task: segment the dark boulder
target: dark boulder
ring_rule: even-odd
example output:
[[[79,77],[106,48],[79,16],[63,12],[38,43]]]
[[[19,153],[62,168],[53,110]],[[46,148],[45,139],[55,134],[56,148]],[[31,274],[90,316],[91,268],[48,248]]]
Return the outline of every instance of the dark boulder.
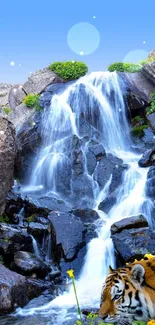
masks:
[[[113,235],[122,231],[126,229],[136,229],[144,227],[148,227],[148,223],[146,219],[142,214],[136,216],[123,219],[122,220],[115,223],[111,226],[111,234]]]
[[[82,247],[84,247],[86,243],[85,240],[85,234],[86,230],[81,220],[70,213],[56,212],[51,212],[48,217],[49,220],[51,224],[51,229],[53,241],[53,248],[55,245],[55,259],[60,261],[62,257],[63,259],[64,257],[65,261],[70,260],[70,261],[74,259]]]
[[[1,224],[0,227],[0,253],[3,255],[5,263],[11,262],[12,258],[13,260],[14,253],[20,250],[26,250],[30,252],[33,252],[33,247],[31,235],[27,234],[26,230],[18,229],[9,225],[5,224]]]
[[[139,259],[143,258],[146,253],[151,253],[149,254],[155,255],[155,231],[153,231],[147,227],[142,227],[144,228],[134,229],[125,229],[118,233],[115,233],[112,237],[113,242],[116,250],[120,254],[124,261],[132,261],[135,259]]]
[[[127,169],[127,165],[123,164],[123,161],[120,159],[116,157],[115,157],[111,154],[107,154],[107,155],[102,157],[101,160],[100,160],[95,172],[97,181],[100,187],[103,188],[105,185],[109,180],[112,174],[112,179],[110,185],[109,191],[110,193],[114,191],[121,183],[122,179],[122,175],[125,169]]]
[[[28,292],[28,298],[31,299],[35,298],[39,296],[46,290],[54,291],[54,283],[50,281],[46,281],[41,279],[36,279],[28,277],[27,276]]]
[[[34,254],[24,251],[19,251],[14,254],[14,261],[12,264],[12,268],[19,273],[23,274],[24,275],[32,275],[41,278],[45,278],[48,273],[49,273],[50,269],[50,267],[45,264],[41,259],[36,257]]]
[[[39,243],[42,243],[43,238],[48,232],[48,225],[46,224],[42,224],[38,222],[30,222],[28,226],[28,233],[32,235]]]
[[[2,315],[11,312],[18,307],[22,307],[27,304],[28,300],[28,296],[27,281],[24,276],[22,276],[16,273],[11,271],[5,267],[1,264],[0,265],[0,315]]]
[[[114,192],[113,192],[106,197],[99,205],[98,207],[100,211],[101,209],[103,212],[107,214],[108,212],[109,214],[109,212],[116,203],[117,201],[117,194],[115,190]]]
[[[151,149],[146,151],[143,155],[141,159],[140,159],[138,163],[140,167],[148,167],[154,165],[155,165],[155,147]]]

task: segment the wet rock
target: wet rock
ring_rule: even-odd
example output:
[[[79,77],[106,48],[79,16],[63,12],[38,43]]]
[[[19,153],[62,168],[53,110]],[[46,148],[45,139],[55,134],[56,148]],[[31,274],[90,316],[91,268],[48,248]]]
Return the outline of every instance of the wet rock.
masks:
[[[81,137],[89,136],[87,137],[90,139],[95,138],[100,141],[102,141],[102,137],[103,137],[101,133],[91,125],[89,124],[90,123],[83,118],[81,116],[78,121],[79,129],[79,133]]]
[[[41,107],[44,108],[48,107],[50,104],[52,96],[51,92],[46,91],[42,94],[41,95],[39,101]]]
[[[15,252],[19,251],[20,250],[26,250],[30,252],[33,252],[33,247],[31,235],[27,234],[26,230],[18,229],[9,225],[5,224],[1,224],[0,227],[0,252],[3,256],[5,261],[5,263],[10,263],[13,258]]]
[[[47,224],[43,224],[36,222],[30,222],[28,228],[28,233],[29,233],[40,243],[42,243],[43,238],[48,232],[48,226]]]
[[[91,178],[87,175],[85,174],[83,174],[76,177],[72,178],[72,195],[68,198],[72,203],[73,206],[81,209],[88,208],[92,208],[94,199],[93,186]]]
[[[126,90],[126,94],[125,98],[129,107],[129,112],[130,116],[135,116],[138,114],[143,112],[150,102],[151,98],[151,95],[153,91],[154,87],[152,80],[148,80],[143,74],[142,72],[138,72],[136,73],[119,73],[120,78],[122,79],[122,83]]]
[[[60,261],[62,257],[63,259],[64,257],[65,261],[73,260],[78,253],[81,248],[85,246],[85,228],[81,220],[70,213],[56,212],[51,212],[48,217],[49,221],[50,221],[51,225],[52,236],[55,248],[55,258]]]
[[[111,234],[113,235],[122,231],[126,229],[136,229],[144,227],[148,227],[148,223],[145,217],[141,214],[136,216],[123,219],[122,220],[115,223],[111,226]]]
[[[20,306],[21,307],[23,307],[28,301],[27,280],[22,276],[16,273],[11,271],[5,267],[1,264],[0,265],[0,315],[2,315],[11,312],[16,308]]]
[[[113,156],[112,154],[108,154],[108,155],[102,157],[96,169],[96,177],[98,184],[102,189],[109,180],[112,174],[112,178],[109,190],[109,193],[113,192],[121,183],[122,175],[124,171],[127,167],[127,165],[124,165],[122,160],[118,158]]]
[[[53,282],[49,281],[41,280],[42,279],[27,278],[28,288],[28,298],[31,299],[38,297],[46,290],[54,291],[54,286]]]
[[[14,261],[12,264],[12,268],[19,273],[23,274],[24,275],[32,275],[41,278],[45,278],[45,276],[49,273],[50,269],[50,267],[45,264],[41,259],[37,258],[34,254],[24,251],[19,251],[14,254]]]
[[[97,160],[93,152],[89,150],[88,151],[86,155],[87,163],[87,168],[89,175],[92,175],[94,172],[97,164]]]
[[[148,63],[144,65],[142,69],[142,73],[146,78],[147,79],[155,86],[155,62],[151,62],[153,63]]]
[[[147,167],[151,166],[155,164],[155,147],[151,149],[146,151],[143,155],[141,159],[138,162],[139,166],[142,167]]]
[[[109,212],[116,203],[117,201],[117,194],[115,191],[113,192],[99,204],[99,210],[101,210],[105,213],[108,214],[106,213],[110,213]]]
[[[155,254],[155,231],[153,231],[147,227],[142,227],[144,228],[134,229],[125,229],[118,233],[115,233],[112,237],[112,238],[115,248],[120,255],[123,259],[125,261],[132,261],[135,259],[139,259],[143,258],[146,253],[149,253],[153,255]]]
[[[31,93],[38,94],[42,93],[47,86],[53,83],[63,82],[64,81],[48,68],[44,68],[44,69],[38,71],[32,74],[24,84],[23,87],[24,92],[27,94]]]
[[[1,215],[4,211],[5,207],[5,203],[8,192],[13,184],[14,163],[15,161],[15,131],[11,122],[4,118],[0,117],[0,213]]]
[[[73,161],[72,165],[74,176],[78,176],[84,173],[85,169],[85,158],[83,153],[82,150],[78,149],[79,150],[74,150],[72,154],[72,157]]]
[[[146,116],[146,117],[149,122],[151,127],[153,130],[154,132],[155,130],[155,113],[153,113]]]
[[[152,166],[152,168],[151,166],[147,175],[146,188],[146,195],[153,200],[155,200],[155,166]]]
[[[81,219],[81,221],[85,223],[85,224],[90,223],[92,224],[94,222],[100,218],[98,214],[95,210],[87,209],[75,209],[77,210],[72,210],[72,213],[77,217]]]
[[[94,154],[97,160],[100,160],[102,156],[106,155],[105,154],[105,150],[102,144],[96,141],[92,140],[89,142],[89,146],[88,146],[90,151]]]

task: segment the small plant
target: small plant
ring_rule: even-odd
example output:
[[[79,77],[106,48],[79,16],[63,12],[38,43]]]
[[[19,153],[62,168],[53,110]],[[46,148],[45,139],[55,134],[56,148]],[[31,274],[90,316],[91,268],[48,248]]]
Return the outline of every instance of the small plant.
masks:
[[[29,108],[34,108],[37,110],[35,111],[40,111],[41,109],[39,102],[40,95],[35,94],[31,93],[31,94],[26,95],[23,101],[24,104]]]
[[[12,112],[12,109],[9,107],[4,107],[3,110],[7,116],[10,112]]]
[[[88,72],[88,68],[86,64],[82,62],[74,61],[67,61],[65,62],[55,62],[50,65],[49,68],[54,72],[60,77],[65,80],[72,80],[77,79],[83,76]]]
[[[135,116],[132,120],[133,125],[135,123],[137,123],[143,121],[143,118],[139,116]]]
[[[125,63],[123,62],[117,62],[112,64],[108,67],[108,71],[113,72],[113,71],[126,72],[134,73],[140,71],[142,67],[141,66],[140,64]]]
[[[9,223],[9,219],[8,216],[2,215],[0,217],[0,223]]]
[[[33,214],[27,218],[27,221],[30,223],[34,221],[35,215],[36,214]]]
[[[146,114],[148,115],[154,113],[155,111],[155,91],[154,91],[151,97],[151,101],[150,106],[148,109]]]
[[[131,131],[133,135],[139,137],[139,138],[143,137],[144,133],[144,130],[149,127],[148,126],[147,124],[145,124],[138,126],[134,126]]]

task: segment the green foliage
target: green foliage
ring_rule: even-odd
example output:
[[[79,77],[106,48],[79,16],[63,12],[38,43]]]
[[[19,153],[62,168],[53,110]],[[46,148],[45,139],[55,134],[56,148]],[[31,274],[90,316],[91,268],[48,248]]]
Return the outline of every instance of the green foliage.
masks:
[[[54,72],[60,77],[65,80],[72,80],[77,79],[83,76],[88,72],[88,68],[86,64],[82,62],[74,61],[67,61],[65,62],[55,62],[50,65],[49,68]]]
[[[147,59],[147,63],[155,62],[155,56],[152,56]]]
[[[144,125],[134,126],[131,131],[133,135],[138,137],[141,138],[144,134],[144,130],[149,126],[146,124],[142,124]]]
[[[34,221],[35,215],[36,214],[32,214],[32,215],[27,218],[27,219],[29,223]]]
[[[137,72],[141,70],[141,65],[139,64],[126,63],[122,62],[117,62],[112,64],[108,67],[108,71],[112,72],[115,71],[124,72],[128,72],[132,73]]]
[[[143,65],[142,66],[146,64],[147,62],[148,64],[148,60],[146,59],[147,60],[143,60],[139,61],[139,64]]]
[[[139,122],[140,122],[144,119],[143,118],[139,116],[135,116],[132,120],[132,122],[133,124]]]
[[[3,223],[9,223],[9,219],[8,216],[2,215],[0,217],[0,222]]]
[[[146,112],[147,115],[151,114],[155,112],[155,90],[152,95],[151,100],[150,106],[147,110],[147,114]]]
[[[9,107],[4,107],[3,110],[7,116],[10,112],[12,112],[12,109]]]
[[[35,111],[40,111],[41,109],[39,102],[40,95],[35,94],[31,93],[31,94],[26,95],[23,101],[24,104],[29,108],[34,108],[37,110]]]

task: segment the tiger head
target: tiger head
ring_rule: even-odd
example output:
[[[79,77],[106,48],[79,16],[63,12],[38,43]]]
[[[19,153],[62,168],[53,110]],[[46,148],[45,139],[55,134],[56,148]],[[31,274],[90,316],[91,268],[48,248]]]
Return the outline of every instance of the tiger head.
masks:
[[[145,285],[145,269],[143,265],[139,264],[132,264],[125,268],[118,269],[117,271],[110,269],[110,274],[106,277],[105,283],[102,290],[101,298],[101,302],[100,306],[99,315],[105,322],[112,323],[116,323],[120,322],[123,324],[134,321],[139,320],[147,321],[155,317],[155,291],[152,287]],[[154,278],[155,280],[155,273]]]

